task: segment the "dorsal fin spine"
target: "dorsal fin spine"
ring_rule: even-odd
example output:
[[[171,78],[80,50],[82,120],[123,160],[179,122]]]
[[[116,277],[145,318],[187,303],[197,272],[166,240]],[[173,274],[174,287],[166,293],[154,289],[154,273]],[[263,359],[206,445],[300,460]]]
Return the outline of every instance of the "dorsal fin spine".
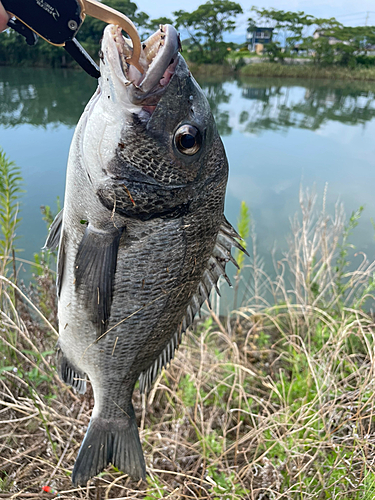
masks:
[[[225,264],[230,261],[238,268],[238,264],[231,254],[232,245],[248,255],[248,254],[238,241],[241,238],[231,225],[225,219],[220,227],[212,254],[208,260],[206,269],[203,272],[201,281],[198,283],[196,291],[191,295],[190,302],[187,306],[185,315],[182,318],[179,326],[173,336],[153,364],[140,375],[140,392],[148,392],[152,384],[160,370],[168,365],[172,359],[181,342],[183,334],[192,323],[196,314],[201,312],[202,303],[207,300],[210,308],[209,296],[212,289],[214,288],[220,297],[220,292],[217,285],[217,282],[220,276],[224,276],[229,285],[232,286],[230,281],[225,271]]]

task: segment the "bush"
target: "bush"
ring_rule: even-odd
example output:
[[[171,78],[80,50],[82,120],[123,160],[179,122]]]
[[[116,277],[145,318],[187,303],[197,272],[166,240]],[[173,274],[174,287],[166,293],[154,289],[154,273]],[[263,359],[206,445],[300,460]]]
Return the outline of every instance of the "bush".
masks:
[[[192,49],[188,53],[188,59],[194,63],[203,64],[218,64],[223,63],[226,58],[228,54],[228,48],[231,48],[231,44],[228,44],[224,42],[218,42],[209,46],[205,46],[202,50],[196,48]]]
[[[359,66],[360,65],[367,67],[371,67],[375,66],[375,56],[361,55],[357,55],[356,58],[356,62]]]

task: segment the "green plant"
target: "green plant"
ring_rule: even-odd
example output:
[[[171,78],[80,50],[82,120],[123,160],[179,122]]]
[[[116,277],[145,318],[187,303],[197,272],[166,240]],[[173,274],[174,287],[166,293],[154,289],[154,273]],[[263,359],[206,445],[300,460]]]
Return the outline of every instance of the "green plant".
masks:
[[[180,397],[184,404],[188,407],[193,407],[196,401],[197,391],[193,380],[188,376],[190,375],[186,375],[181,378],[179,385]]]
[[[162,484],[159,479],[155,476],[148,476],[147,478],[148,488],[146,496],[144,496],[144,500],[153,500],[165,498],[164,495],[165,490],[164,489]]]
[[[0,492],[2,492],[4,493],[9,491],[13,483],[13,481],[8,477],[7,473],[0,470]]]
[[[0,272],[2,275],[6,274],[11,256],[14,243],[16,236],[16,229],[20,221],[18,216],[19,202],[19,198],[22,191],[21,187],[22,179],[20,169],[12,162],[7,158],[4,151],[0,147],[0,227],[1,231],[0,244],[0,256],[2,260],[0,267]]]
[[[362,205],[357,210],[352,212],[348,222],[344,227],[342,235],[342,240],[338,247],[339,253],[336,263],[335,269],[336,273],[336,277],[335,281],[337,289],[337,294],[343,297],[347,289],[350,285],[350,282],[344,281],[345,273],[346,268],[349,266],[350,262],[348,261],[348,257],[349,249],[353,249],[355,248],[353,244],[349,243],[349,239],[354,229],[358,226],[359,220],[364,209]]]
[[[0,260],[0,275],[5,277],[8,273],[11,261],[13,265],[14,280],[16,280],[16,271],[14,242],[16,237],[16,229],[20,221],[18,215],[19,197],[22,192],[21,187],[22,178],[20,174],[20,169],[6,157],[4,152],[0,147]],[[1,351],[3,355],[0,358],[0,369],[3,371],[10,371],[15,365],[15,356],[13,347],[17,344],[17,330],[14,328],[9,331],[5,342],[0,340]],[[16,292],[12,287],[10,290],[4,291],[3,282],[0,282],[0,308],[2,313],[5,309],[11,317],[16,316],[15,310],[16,300]]]
[[[213,486],[212,490],[213,494],[213,500],[218,500],[224,498],[230,500],[239,500],[247,497],[243,496],[250,493],[249,490],[245,489],[238,480],[233,472],[228,473],[228,472],[221,471],[215,467],[209,467],[208,471],[210,479],[213,481]]]
[[[60,198],[61,197],[57,196],[56,201],[56,205],[57,209],[56,213],[53,212],[50,206],[46,205],[41,207],[42,214],[42,218],[46,223],[47,227],[47,231],[55,219],[57,212],[58,214],[61,210],[61,203]]]
[[[43,249],[34,255],[34,264],[31,269],[35,278],[31,285],[32,292],[38,299],[38,306],[43,314],[48,318],[56,320],[57,316],[57,303],[55,289],[55,282],[56,276],[55,272],[57,257],[57,249],[49,250]],[[46,222],[47,231],[48,231],[57,214],[61,209],[61,205],[59,197],[57,197],[56,204],[56,212],[54,213],[50,206],[41,206],[43,220]]]
[[[237,225],[238,229],[238,233],[242,240],[241,244],[245,250],[247,245],[246,240],[248,237],[250,232],[251,220],[250,211],[245,201],[241,202],[240,212]],[[233,309],[236,309],[237,303],[238,291],[240,278],[240,274],[244,263],[245,255],[240,249],[236,249],[235,255],[235,259],[238,265],[238,268],[235,277],[234,298],[234,302]]]
[[[375,496],[375,473],[372,471],[365,470],[363,482],[357,496],[357,500],[372,500]]]
[[[181,10],[174,12],[175,18],[175,24],[177,28],[181,27],[187,31],[190,40],[189,47],[190,52],[189,57],[193,62],[202,63],[222,63],[225,59],[228,53],[228,48],[234,48],[234,44],[229,44],[223,41],[223,36],[225,32],[232,32],[235,28],[235,23],[234,18],[243,12],[240,4],[231,0],[208,0],[191,13]]]
[[[33,350],[24,349],[20,352],[27,355],[32,359],[35,359],[35,366],[29,371],[23,373],[23,377],[37,388],[44,382],[52,382],[53,378],[53,373],[43,373],[40,368],[43,366],[42,359],[52,355],[55,354],[55,350],[50,350],[43,352],[36,352]]]

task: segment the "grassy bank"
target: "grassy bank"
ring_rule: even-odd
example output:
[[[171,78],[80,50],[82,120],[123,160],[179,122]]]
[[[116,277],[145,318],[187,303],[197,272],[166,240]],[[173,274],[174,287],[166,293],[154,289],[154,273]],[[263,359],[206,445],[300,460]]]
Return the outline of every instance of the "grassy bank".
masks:
[[[193,62],[187,61],[190,70],[193,75],[206,76],[224,76],[237,74],[236,73],[231,66],[231,65],[226,62],[222,64],[198,64]]]
[[[353,69],[336,66],[321,67],[311,64],[286,64],[265,62],[248,64],[244,65],[232,59],[229,59],[221,64],[200,64],[187,60],[190,70],[193,75],[207,77],[233,76],[250,77],[283,78],[318,79],[352,81],[375,81],[375,68],[358,67]],[[35,63],[31,60],[20,64],[5,64],[0,61],[0,65],[16,67],[38,67],[42,68],[61,67],[83,71],[74,61],[62,64],[50,64],[45,61],[40,61]]]
[[[358,67],[354,69],[346,68],[335,66],[321,67],[307,64],[301,65],[291,65],[275,63],[257,63],[255,64],[249,64],[241,68],[239,72],[241,76],[284,78],[326,79],[336,80],[361,81],[375,81],[375,68],[362,68]]]
[[[285,64],[265,62],[248,64],[244,66],[232,63],[226,61],[222,64],[213,64],[213,65],[188,62],[192,74],[200,76],[209,76],[234,75],[244,77],[286,78],[314,79],[331,80],[356,81],[375,81],[375,68],[358,67],[353,69],[336,66],[321,67],[311,64]]]
[[[369,499],[375,496],[375,467],[373,462],[374,422],[375,329],[373,315],[368,312],[373,305],[375,264],[362,255],[357,266],[348,267],[349,239],[360,215],[360,210],[347,220],[340,205],[331,217],[316,205],[316,195],[306,192],[300,194],[300,213],[293,219],[287,254],[275,264],[277,275],[269,278],[258,264],[255,248],[249,245],[251,280],[245,284],[251,292],[251,300],[225,318],[219,316],[219,297],[213,299],[213,309],[206,307],[202,320],[195,323],[168,370],[159,375],[147,399],[135,394],[135,404],[148,472],[147,483],[135,484],[111,466],[85,488],[72,489],[70,480],[72,467],[90,417],[93,401],[91,389],[81,397],[61,383],[56,374],[54,352],[57,335],[54,273],[49,270],[46,259],[40,258],[34,282],[29,289],[16,286],[17,259],[12,256],[12,223],[17,202],[18,181],[13,180],[13,167],[3,159],[0,198],[3,218],[2,274],[0,278],[1,307],[0,342],[2,356],[0,360],[0,498],[50,498],[54,495],[42,493],[42,486],[49,485],[59,492],[61,499],[189,499],[234,500]],[[11,189],[12,197],[4,196]]]

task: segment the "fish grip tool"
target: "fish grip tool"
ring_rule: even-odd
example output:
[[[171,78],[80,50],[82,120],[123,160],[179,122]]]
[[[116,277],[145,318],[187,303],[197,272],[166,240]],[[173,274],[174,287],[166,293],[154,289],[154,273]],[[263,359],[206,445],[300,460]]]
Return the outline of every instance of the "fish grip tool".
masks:
[[[28,45],[36,45],[39,36],[51,44],[64,47],[67,51],[87,73],[97,78],[100,76],[99,68],[90,56],[75,38],[86,16],[97,18],[109,24],[119,25],[129,36],[133,43],[133,52],[131,57],[127,59],[128,64],[132,64],[143,74],[143,70],[139,64],[139,59],[141,51],[141,44],[138,32],[132,21],[123,14],[95,0],[1,0],[5,9],[11,16],[16,18],[9,21],[8,26],[24,36]]]

